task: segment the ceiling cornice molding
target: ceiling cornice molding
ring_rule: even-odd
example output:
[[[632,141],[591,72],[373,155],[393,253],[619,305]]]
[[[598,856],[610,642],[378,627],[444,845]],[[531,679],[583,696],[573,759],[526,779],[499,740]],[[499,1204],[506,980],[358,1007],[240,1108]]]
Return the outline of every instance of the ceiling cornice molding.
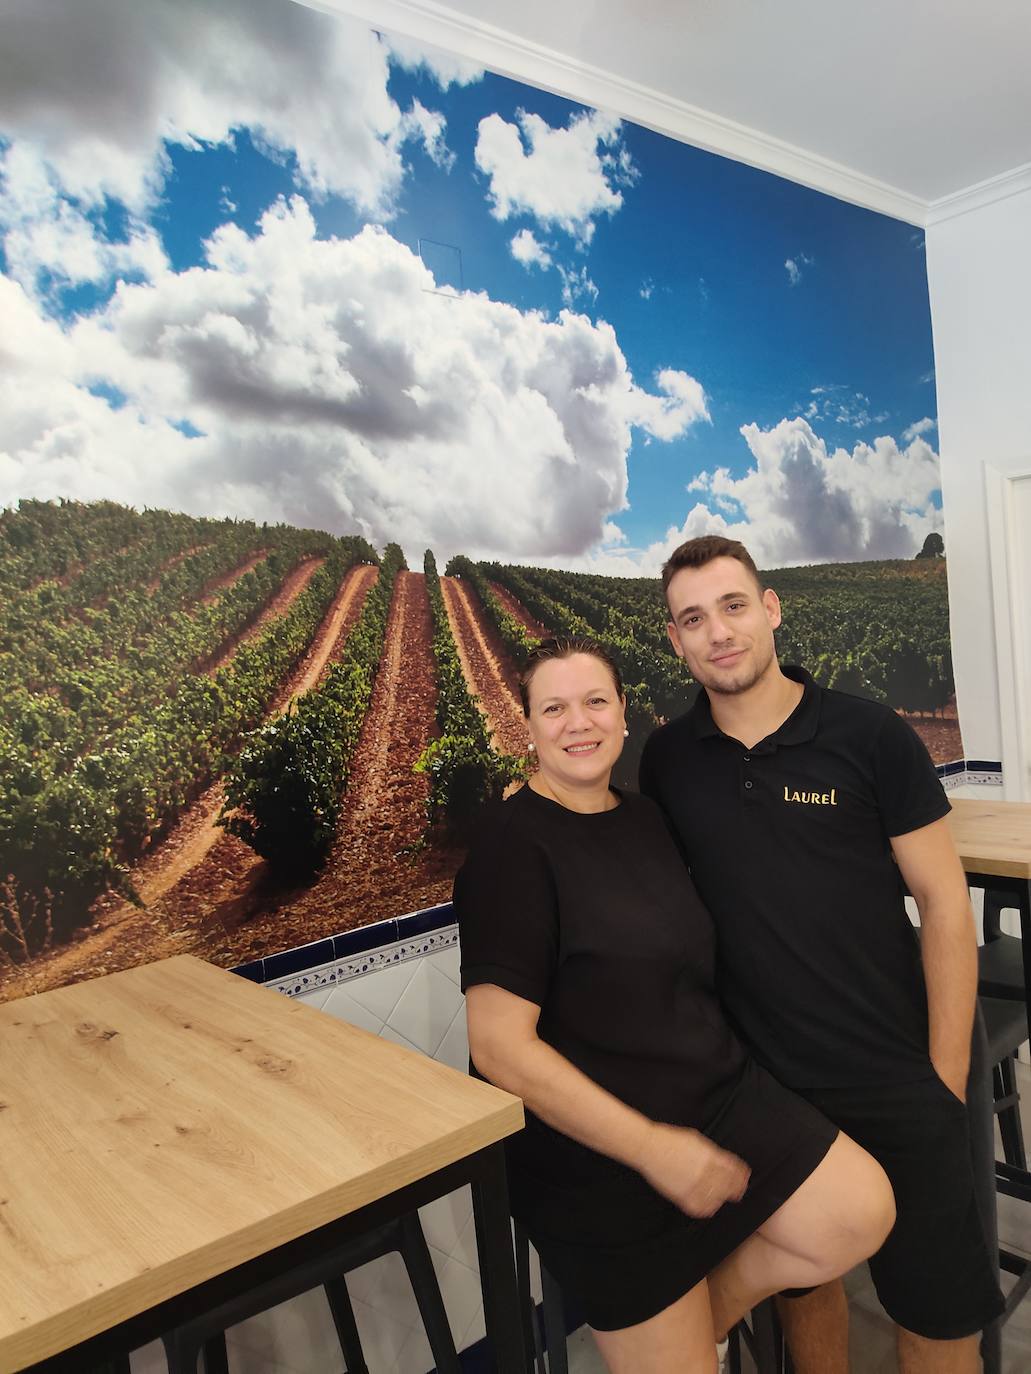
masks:
[[[323,12],[351,15],[388,34],[392,32],[450,51],[503,75],[616,114],[658,132],[866,208],[922,227],[927,221],[928,203],[923,199],[793,145],[569,57],[428,0],[300,0]]]
[[[1031,191],[1031,163],[1027,163],[930,203],[927,211],[926,224],[928,228],[1018,194]]]

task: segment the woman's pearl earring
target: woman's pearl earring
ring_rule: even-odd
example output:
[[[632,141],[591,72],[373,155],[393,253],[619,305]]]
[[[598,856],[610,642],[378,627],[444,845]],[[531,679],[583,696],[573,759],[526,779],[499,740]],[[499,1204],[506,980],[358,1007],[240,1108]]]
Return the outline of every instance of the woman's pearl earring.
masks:
[[[629,729],[625,727],[623,732],[624,738],[628,738],[630,733]]]
[[[528,752],[535,752],[535,745],[533,741],[530,741],[527,746]]]

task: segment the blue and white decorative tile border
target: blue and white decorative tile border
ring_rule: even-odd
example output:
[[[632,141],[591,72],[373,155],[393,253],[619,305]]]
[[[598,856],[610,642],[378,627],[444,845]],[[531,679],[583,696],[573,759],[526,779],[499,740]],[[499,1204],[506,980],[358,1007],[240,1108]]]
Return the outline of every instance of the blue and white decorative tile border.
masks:
[[[938,775],[944,789],[950,791],[965,784],[988,785],[1002,785],[1002,767],[1000,762],[961,759],[949,763],[937,765]]]
[[[358,977],[410,959],[422,957],[458,945],[458,929],[451,904],[446,903],[269,956],[234,969],[237,974],[291,996],[300,995],[321,988],[340,985]]]

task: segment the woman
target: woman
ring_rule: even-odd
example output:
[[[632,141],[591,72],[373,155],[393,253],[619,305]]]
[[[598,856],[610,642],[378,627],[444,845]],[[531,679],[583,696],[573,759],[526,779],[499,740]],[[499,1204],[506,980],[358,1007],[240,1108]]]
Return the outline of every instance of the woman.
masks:
[[[645,797],[613,791],[608,780],[626,737],[625,700],[617,668],[603,649],[586,639],[545,640],[531,655],[521,680],[523,707],[539,768],[528,784],[489,815],[455,884],[471,1056],[481,1075],[525,1100],[527,1128],[509,1144],[512,1213],[523,1222],[544,1263],[587,1318],[611,1374],[709,1374],[717,1368],[717,1342],[756,1301],[785,1288],[814,1286],[837,1276],[879,1248],[895,1220],[888,1179],[872,1158],[749,1060],[726,1023],[713,989],[714,931],[657,808]]]

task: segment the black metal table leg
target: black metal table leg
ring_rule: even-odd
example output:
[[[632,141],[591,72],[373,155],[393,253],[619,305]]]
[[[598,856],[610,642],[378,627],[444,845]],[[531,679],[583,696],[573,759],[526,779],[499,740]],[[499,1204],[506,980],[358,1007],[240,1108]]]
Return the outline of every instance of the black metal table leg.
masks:
[[[478,1257],[487,1336],[492,1346],[497,1374],[530,1374],[516,1279],[503,1146],[499,1144],[482,1151],[472,1187]]]

